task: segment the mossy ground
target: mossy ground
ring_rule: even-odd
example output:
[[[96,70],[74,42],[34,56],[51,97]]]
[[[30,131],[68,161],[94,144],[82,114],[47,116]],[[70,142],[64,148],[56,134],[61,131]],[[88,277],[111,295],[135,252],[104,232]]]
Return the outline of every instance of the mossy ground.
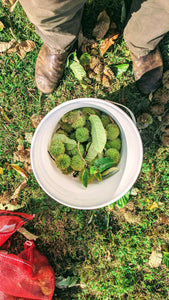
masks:
[[[33,174],[30,175],[26,188],[22,192],[18,201],[25,201],[25,205],[20,211],[36,215],[34,219],[25,226],[29,231],[39,236],[35,243],[38,249],[46,256],[53,267],[57,277],[62,276],[66,279],[68,276],[77,278],[77,285],[63,290],[56,288],[54,299],[95,299],[99,300],[114,299],[169,299],[169,285],[167,277],[167,269],[163,262],[159,268],[150,268],[148,261],[153,248],[159,246],[166,248],[169,243],[169,236],[167,220],[169,216],[168,204],[169,196],[168,188],[169,150],[161,144],[160,118],[154,117],[152,125],[141,131],[144,148],[144,159],[141,173],[135,185],[138,190],[137,196],[130,196],[131,208],[130,213],[139,216],[138,222],[133,223],[126,220],[124,216],[124,211],[117,208],[112,209],[108,207],[92,211],[78,210],[63,206],[48,197],[39,186]],[[35,114],[44,115],[57,105],[71,99],[83,97],[94,97],[113,101],[125,104],[132,110],[136,117],[144,112],[149,112],[150,102],[148,96],[144,97],[139,92],[134,82],[130,54],[122,36],[121,9],[122,1],[92,0],[86,3],[83,18],[83,30],[85,35],[90,37],[99,12],[106,9],[111,19],[115,21],[121,34],[115,46],[109,49],[104,60],[116,64],[130,63],[128,71],[115,79],[112,86],[107,89],[96,83],[92,82],[83,89],[70,70],[66,69],[59,88],[49,95],[41,95],[35,86],[34,75],[34,68],[37,55],[42,44],[40,38],[36,35],[34,27],[29,21],[18,3],[13,13],[9,13],[8,8],[4,8],[0,2],[0,20],[4,23],[5,27],[1,33],[1,41],[9,41],[13,38],[9,29],[11,27],[18,40],[32,39],[36,44],[36,49],[32,52],[27,53],[22,61],[17,54],[1,54],[0,59],[1,70],[0,105],[7,113],[11,121],[10,125],[1,116],[0,121],[0,165],[5,172],[0,177],[0,191],[14,191],[21,178],[14,169],[7,170],[6,165],[14,162],[13,154],[17,149],[18,144],[17,139],[21,138],[25,147],[31,147],[25,139],[25,133],[35,133],[31,125],[31,116]],[[164,71],[169,69],[169,37],[168,33],[160,44],[160,47],[164,62]],[[12,251],[16,253],[22,250],[25,239],[19,232],[12,237]],[[152,210],[148,207],[153,202],[157,203],[158,207]],[[24,163],[18,163],[22,168]]]

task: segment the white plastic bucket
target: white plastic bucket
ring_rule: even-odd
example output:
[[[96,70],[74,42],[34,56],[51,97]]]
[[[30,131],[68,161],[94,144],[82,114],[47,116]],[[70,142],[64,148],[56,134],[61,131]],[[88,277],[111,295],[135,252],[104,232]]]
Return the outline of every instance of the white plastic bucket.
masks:
[[[32,141],[31,150],[31,162],[34,174],[39,184],[46,193],[52,198],[62,204],[77,209],[97,209],[111,204],[119,199],[129,191],[138,177],[141,169],[143,157],[143,150],[141,138],[136,126],[132,119],[120,108],[108,101],[92,98],[81,98],[68,101],[56,107],[47,114],[40,123],[36,130]],[[83,107],[91,107],[102,111],[111,116],[115,121],[119,127],[121,134],[122,145],[121,154],[121,159],[118,167],[120,170],[110,177],[99,182],[95,181],[93,183],[89,184],[87,188],[82,185],[78,178],[75,179],[72,175],[65,175],[56,167],[55,163],[48,154],[48,150],[51,140],[53,134],[59,121],[64,114],[72,110]]]

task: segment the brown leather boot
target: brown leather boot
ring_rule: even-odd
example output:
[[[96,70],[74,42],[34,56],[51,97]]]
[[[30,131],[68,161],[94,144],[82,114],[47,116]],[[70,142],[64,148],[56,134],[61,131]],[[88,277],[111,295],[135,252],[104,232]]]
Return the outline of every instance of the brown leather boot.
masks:
[[[163,70],[163,63],[160,52],[158,48],[154,49],[156,50],[151,51],[148,55],[144,56],[137,56],[134,54],[130,52],[133,63],[133,68],[134,76],[138,86],[139,90],[144,94],[150,94],[148,93],[153,92],[160,86]]]
[[[38,55],[35,68],[35,79],[37,87],[40,91],[46,94],[47,94],[51,93],[54,89],[58,85],[63,74],[64,69],[68,53],[66,52],[59,54],[55,54],[50,50],[51,49],[44,44],[43,45]]]

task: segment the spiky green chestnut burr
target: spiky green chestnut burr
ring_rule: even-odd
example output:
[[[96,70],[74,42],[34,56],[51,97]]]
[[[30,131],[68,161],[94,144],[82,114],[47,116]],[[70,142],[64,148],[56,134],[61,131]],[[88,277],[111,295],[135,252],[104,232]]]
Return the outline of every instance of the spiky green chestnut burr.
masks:
[[[112,148],[116,148],[114,149],[120,150],[121,148],[121,142],[120,138],[117,138],[115,139],[111,141],[112,140],[107,141],[106,146],[107,149]]]
[[[86,117],[82,115],[83,116],[80,116],[73,124],[72,122],[72,126],[74,129],[79,128],[84,126],[86,122]]]
[[[113,123],[109,124],[106,126],[107,134],[107,139],[109,140],[113,140],[117,138],[119,136],[120,132],[120,131],[117,125],[115,124],[111,124]]]
[[[71,161],[71,165],[70,165],[72,169],[76,171],[80,171],[84,168],[85,164],[85,163],[82,159],[80,155],[76,155],[74,156],[73,156]]]
[[[55,161],[58,168],[62,170],[67,169],[70,165],[71,161],[70,157],[66,154],[61,154],[58,156],[57,157]]]
[[[120,159],[120,154],[118,150],[114,148],[111,148],[105,151],[105,157],[108,157],[112,159],[114,163],[114,165],[117,165],[119,163]]]
[[[82,144],[78,145],[80,146],[77,145],[73,150],[69,151],[69,154],[73,156],[79,154],[79,150],[82,156],[84,155],[84,148]]]
[[[104,128],[105,127],[110,123],[110,119],[108,115],[104,114],[101,115],[101,120],[103,124]]]
[[[60,128],[64,130],[66,133],[70,133],[71,132],[73,128],[72,128],[71,124],[66,123],[62,122],[61,123],[60,122],[61,126]]]
[[[79,141],[81,143],[86,142],[89,138],[89,131],[88,129],[84,127],[79,127],[81,128],[77,128],[76,131],[76,137],[77,141]]]
[[[59,141],[56,142],[51,144],[50,148],[49,149],[50,154],[54,157],[56,158],[57,156],[64,153],[65,151],[65,147],[63,143]]]

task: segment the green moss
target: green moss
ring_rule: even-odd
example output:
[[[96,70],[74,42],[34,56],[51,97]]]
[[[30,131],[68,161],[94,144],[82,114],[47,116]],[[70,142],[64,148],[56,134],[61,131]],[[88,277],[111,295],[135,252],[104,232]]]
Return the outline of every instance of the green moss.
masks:
[[[107,139],[109,140],[113,140],[117,138],[119,136],[120,132],[120,131],[117,125],[115,124],[111,124],[113,123],[109,124],[106,126],[107,134]]]
[[[107,141],[106,146],[107,149],[112,148],[116,148],[114,149],[120,150],[121,148],[121,142],[120,138],[117,138],[115,139],[111,141],[112,140]]]
[[[76,133],[76,137],[77,141],[82,142],[80,143],[86,142],[89,138],[89,131],[88,129],[84,127],[79,127],[81,128],[77,128]]]
[[[57,142],[56,142],[52,144],[51,145],[49,149],[50,154],[54,157],[56,158],[57,156],[64,153],[65,151],[65,147],[63,143],[59,141]]]
[[[76,155],[72,157],[71,164],[71,168],[76,171],[80,171],[84,168],[85,164],[85,162],[81,159],[80,155]]]
[[[118,164],[120,160],[120,154],[118,150],[114,148],[111,148],[105,151],[105,157],[109,157],[110,158],[114,161],[114,165]]]
[[[58,156],[57,157],[55,161],[58,168],[62,170],[67,169],[70,165],[71,161],[70,157],[66,154],[61,154]]]

